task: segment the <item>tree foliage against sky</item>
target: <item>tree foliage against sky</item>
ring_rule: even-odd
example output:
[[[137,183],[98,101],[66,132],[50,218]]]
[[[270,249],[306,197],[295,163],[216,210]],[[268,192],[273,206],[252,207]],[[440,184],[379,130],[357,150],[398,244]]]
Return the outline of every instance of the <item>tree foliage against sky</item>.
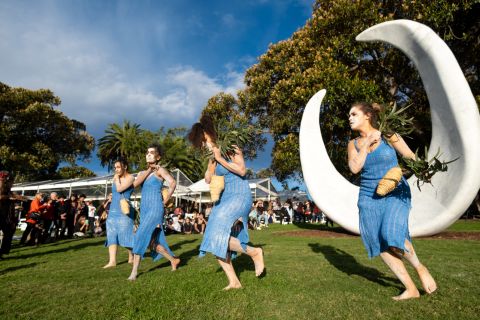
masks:
[[[382,22],[397,19],[408,19],[417,21],[430,27],[444,40],[454,53],[478,102],[480,95],[480,80],[478,75],[480,42],[480,0],[460,1],[445,0],[431,1],[379,1],[323,0],[315,2],[312,18],[288,39],[271,45],[267,51],[258,58],[258,63],[247,70],[245,80],[247,88],[239,93],[239,108],[249,119],[254,119],[273,136],[274,143],[271,167],[279,180],[301,176],[298,139],[300,122],[304,108],[309,99],[320,89],[326,89],[327,93],[321,112],[321,125],[323,138],[329,154],[337,169],[346,176],[350,176],[346,163],[346,146],[352,135],[348,123],[348,110],[354,101],[366,101],[384,103],[396,102],[401,106],[413,104],[406,112],[415,119],[415,129],[408,142],[414,150],[428,145],[431,135],[431,127],[428,100],[419,74],[406,56],[396,48],[382,43],[362,43],[355,41],[355,36],[369,27]]]
[[[16,173],[16,181],[49,179],[56,176],[57,167],[62,162],[68,162],[74,164],[77,159],[83,160],[88,159],[95,144],[93,137],[88,134],[83,123],[66,117],[62,112],[56,109],[61,103],[60,99],[51,91],[46,89],[32,90],[21,88],[13,88],[0,82],[0,167]]]

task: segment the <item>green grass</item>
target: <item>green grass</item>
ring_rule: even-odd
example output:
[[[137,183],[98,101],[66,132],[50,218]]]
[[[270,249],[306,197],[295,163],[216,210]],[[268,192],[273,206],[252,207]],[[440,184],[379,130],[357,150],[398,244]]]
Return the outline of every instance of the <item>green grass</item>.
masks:
[[[453,231],[472,232],[480,232],[480,220],[475,220],[469,219],[471,220],[459,220],[447,229],[447,231]]]
[[[429,267],[439,286],[439,291],[430,296],[423,293],[420,299],[395,303],[389,298],[400,293],[401,285],[379,258],[369,260],[359,238],[344,238],[292,237],[280,232],[306,230],[296,226],[273,225],[267,230],[250,232],[253,244],[263,246],[268,273],[264,279],[255,279],[252,262],[243,254],[234,263],[244,288],[227,292],[220,291],[228,282],[211,255],[201,259],[196,258],[202,237],[195,235],[174,235],[167,238],[174,252],[182,258],[183,264],[177,272],[171,272],[169,264],[162,260],[157,264],[146,258],[140,266],[140,275],[136,282],[127,281],[130,270],[125,249],[118,253],[119,266],[106,271],[101,268],[107,261],[107,249],[103,246],[104,238],[63,241],[38,247],[16,247],[0,264],[0,319],[240,319],[477,319],[479,313],[480,241],[425,239],[416,239],[414,243],[421,261]]]

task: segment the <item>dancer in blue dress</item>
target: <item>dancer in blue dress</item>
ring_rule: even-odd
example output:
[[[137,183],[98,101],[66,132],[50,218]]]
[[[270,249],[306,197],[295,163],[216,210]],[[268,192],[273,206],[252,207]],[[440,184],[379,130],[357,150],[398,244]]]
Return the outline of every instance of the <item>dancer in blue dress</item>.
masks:
[[[134,218],[134,213],[132,207],[129,214],[125,215],[120,208],[120,201],[123,197],[128,201],[133,191],[133,186],[134,178],[127,170],[127,163],[123,160],[116,160],[114,164],[115,175],[114,176],[112,186],[112,200],[106,223],[107,239],[105,244],[108,248],[109,252],[109,263],[102,268],[108,268],[116,266],[116,257],[118,245],[119,245],[128,249],[128,263],[133,263],[133,256],[131,250],[133,246]]]
[[[358,203],[360,223],[360,235],[370,258],[380,255],[383,260],[405,286],[406,290],[398,296],[393,297],[394,300],[401,300],[419,297],[419,292],[407,271],[402,260],[403,257],[416,269],[425,291],[432,294],[437,287],[433,278],[426,267],[420,263],[411,242],[408,226],[408,218],[411,206],[411,199],[410,188],[404,177],[395,189],[385,196],[379,196],[375,193],[378,183],[388,170],[398,165],[396,151],[404,157],[415,159],[415,155],[398,133],[386,141],[377,129],[377,119],[381,106],[377,104],[370,104],[361,102],[353,105],[349,113],[349,120],[352,130],[359,132],[361,136],[349,142],[348,149],[348,163],[351,171],[355,174],[361,172],[360,190]]]
[[[173,271],[177,269],[181,259],[174,256],[167,243],[163,226],[164,214],[164,203],[167,203],[174,191],[177,183],[167,170],[158,165],[161,158],[161,148],[157,145],[152,145],[147,149],[146,160],[148,169],[139,173],[134,183],[135,187],[142,185],[140,212],[140,224],[135,234],[134,239],[133,253],[134,255],[132,271],[128,280],[136,280],[139,264],[150,244],[153,248],[151,254],[154,261],[158,260],[163,256],[169,260]],[[167,181],[169,186],[167,197],[163,200],[161,191],[164,181]],[[154,232],[158,225],[159,232]]]
[[[210,148],[214,156],[214,160],[209,160],[208,166],[205,176],[206,183],[210,183],[213,174],[224,176],[225,186],[222,194],[210,213],[200,250],[200,256],[204,256],[208,252],[214,254],[225,273],[228,279],[229,283],[225,290],[241,288],[241,284],[235,272],[232,262],[238,252],[244,253],[251,257],[255,266],[255,272],[257,277],[264,275],[265,270],[263,258],[263,249],[246,245],[249,241],[248,230],[248,216],[252,202],[251,194],[248,181],[245,177],[246,169],[242,151],[237,147],[234,155],[233,153],[228,160],[222,157],[219,148],[215,145],[217,136],[213,122],[209,117],[203,116],[199,123],[194,124],[189,134],[189,139],[196,148],[201,148],[204,144]]]

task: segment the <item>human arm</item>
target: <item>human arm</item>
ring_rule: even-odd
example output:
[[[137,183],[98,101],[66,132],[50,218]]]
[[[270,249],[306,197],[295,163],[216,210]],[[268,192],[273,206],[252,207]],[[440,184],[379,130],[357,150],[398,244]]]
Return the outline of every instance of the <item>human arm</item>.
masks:
[[[231,162],[229,162],[225,159],[223,158],[219,149],[219,148],[214,146],[212,149],[216,161],[228,170],[238,175],[243,177],[246,173],[246,168],[244,159],[242,151],[237,147],[235,147],[235,153],[231,158]]]
[[[165,199],[163,199],[165,204],[168,202],[172,195],[176,187],[176,182],[175,180],[170,173],[166,169],[162,167],[158,167],[158,168],[155,173],[158,176],[167,181],[169,187],[168,188],[168,193]]]
[[[114,181],[116,188],[117,192],[121,193],[131,187],[134,182],[134,177],[131,175],[130,174],[124,177],[123,182],[122,184],[121,177],[116,174],[115,175],[113,181]]]
[[[415,153],[412,152],[412,151],[401,136],[399,134],[395,133],[389,140],[389,142],[392,146],[402,157],[407,158],[414,160],[416,160]]]
[[[210,159],[207,166],[207,170],[205,173],[205,181],[208,185],[211,181],[211,179],[214,174],[215,170],[216,163],[215,160],[211,159]]]
[[[133,185],[135,188],[139,186],[140,185],[142,185],[145,180],[154,170],[155,169],[150,166],[144,171],[141,171],[137,176],[133,183]]]
[[[367,155],[371,146],[379,142],[382,134],[378,131],[373,131],[367,135],[365,140],[363,144],[359,146],[358,152],[354,144],[354,140],[351,140],[348,145],[348,165],[352,173],[356,174],[360,172],[364,166]]]

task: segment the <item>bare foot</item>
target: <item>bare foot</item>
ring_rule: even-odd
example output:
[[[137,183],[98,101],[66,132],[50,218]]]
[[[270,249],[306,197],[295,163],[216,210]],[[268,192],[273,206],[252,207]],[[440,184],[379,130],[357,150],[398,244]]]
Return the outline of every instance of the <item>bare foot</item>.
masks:
[[[226,291],[234,289],[238,289],[242,288],[241,284],[240,283],[236,283],[234,284],[230,284],[226,287],[221,290]]]
[[[401,294],[397,296],[392,297],[393,300],[397,301],[409,299],[415,298],[419,298],[420,296],[420,295],[419,291],[415,288],[414,290],[406,290]]]
[[[256,277],[260,277],[264,272],[265,269],[263,255],[263,249],[261,248],[256,248],[255,251],[256,251],[255,255],[252,256],[252,259],[254,263],[255,267],[255,271]]]
[[[421,281],[423,287],[425,291],[429,294],[433,293],[437,288],[436,282],[435,281],[425,266],[421,265],[421,266],[417,268],[417,271]]]
[[[116,264],[114,263],[108,263],[107,265],[103,266],[103,269],[111,268],[116,266]]]
[[[179,258],[174,258],[172,262],[171,261],[172,271],[176,271],[181,261]]]
[[[127,280],[131,281],[135,281],[137,276],[137,275],[136,273],[132,273],[128,278]]]

